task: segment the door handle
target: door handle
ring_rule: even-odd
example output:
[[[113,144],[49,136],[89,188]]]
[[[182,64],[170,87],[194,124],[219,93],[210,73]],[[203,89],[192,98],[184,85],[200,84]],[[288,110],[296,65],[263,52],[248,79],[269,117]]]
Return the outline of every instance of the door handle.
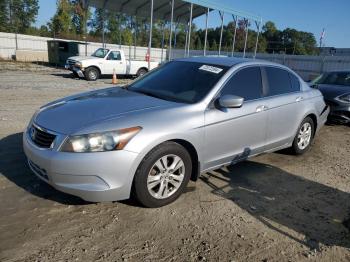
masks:
[[[296,102],[299,102],[303,100],[303,97],[300,96],[296,98]]]
[[[261,112],[266,110],[269,108],[265,105],[261,105],[256,108],[256,112]]]

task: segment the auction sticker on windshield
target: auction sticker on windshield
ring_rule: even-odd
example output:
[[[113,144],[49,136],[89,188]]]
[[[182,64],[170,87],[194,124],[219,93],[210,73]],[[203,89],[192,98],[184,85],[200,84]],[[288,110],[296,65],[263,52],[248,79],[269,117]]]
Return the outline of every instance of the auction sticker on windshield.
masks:
[[[218,74],[224,70],[222,69],[217,67],[206,65],[204,65],[200,67],[199,70],[202,70],[213,73]]]

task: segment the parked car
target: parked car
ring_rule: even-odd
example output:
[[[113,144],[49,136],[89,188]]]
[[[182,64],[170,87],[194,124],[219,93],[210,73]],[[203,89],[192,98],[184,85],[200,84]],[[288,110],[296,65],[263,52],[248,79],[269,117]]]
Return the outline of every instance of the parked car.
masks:
[[[37,176],[57,189],[93,202],[129,199],[131,191],[142,205],[149,207],[157,207],[171,203],[180,196],[190,179],[196,181],[200,173],[216,169],[226,165],[230,165],[262,153],[288,148],[296,154],[301,154],[308,150],[315,135],[325,123],[329,111],[320,92],[311,88],[292,71],[285,66],[263,61],[223,57],[199,57],[176,60],[165,64],[124,87],[114,87],[75,95],[55,101],[44,106],[34,115],[23,135],[24,150],[30,167]]]
[[[350,124],[350,71],[335,71],[333,72],[328,72],[321,75],[311,82],[311,86],[320,90],[324,97],[326,102],[330,107],[330,111],[329,118],[332,121],[339,122],[345,124]]]
[[[90,56],[74,56],[67,59],[66,63],[65,68],[73,72],[77,76],[83,78],[85,77],[88,81],[94,81],[98,79],[101,75],[112,75],[114,70],[117,75],[122,75],[141,76],[148,72],[148,61],[142,61],[130,60],[126,59],[124,51],[122,50],[109,49],[99,48]],[[150,62],[150,70],[155,68],[160,64],[157,62]]]

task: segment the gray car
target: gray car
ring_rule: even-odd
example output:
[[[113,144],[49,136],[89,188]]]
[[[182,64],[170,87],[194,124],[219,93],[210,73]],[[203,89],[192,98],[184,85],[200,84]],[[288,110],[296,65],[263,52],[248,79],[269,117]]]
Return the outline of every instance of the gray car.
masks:
[[[190,179],[196,181],[200,174],[226,165],[230,165],[260,154],[288,148],[296,154],[301,154],[308,150],[315,135],[325,122],[329,111],[320,92],[311,88],[291,70],[281,65],[262,61],[236,58],[212,57],[199,57],[176,60],[165,64],[127,86],[110,88],[71,96],[45,105],[35,113],[23,135],[24,150],[30,167],[37,176],[57,189],[93,202],[128,199],[132,193],[141,204],[148,207],[157,207],[171,203],[180,196]]]
[[[345,124],[350,124],[350,71],[335,71],[331,72],[328,72],[321,75],[311,82],[311,87],[319,89],[323,95],[325,99],[326,104],[330,106],[329,120],[333,122],[337,122]]]

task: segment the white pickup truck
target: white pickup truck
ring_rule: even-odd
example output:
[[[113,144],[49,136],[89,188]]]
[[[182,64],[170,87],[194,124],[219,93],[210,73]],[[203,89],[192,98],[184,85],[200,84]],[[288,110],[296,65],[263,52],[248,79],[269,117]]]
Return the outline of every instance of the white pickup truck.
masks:
[[[90,56],[79,56],[69,57],[66,62],[65,68],[73,72],[77,76],[84,78],[84,77],[89,81],[94,81],[98,79],[101,75],[112,75],[114,70],[117,75],[123,75],[140,76],[148,72],[148,62],[146,61],[127,60],[123,51],[111,49],[99,48]],[[150,62],[150,70],[155,68],[160,64],[157,62]]]

